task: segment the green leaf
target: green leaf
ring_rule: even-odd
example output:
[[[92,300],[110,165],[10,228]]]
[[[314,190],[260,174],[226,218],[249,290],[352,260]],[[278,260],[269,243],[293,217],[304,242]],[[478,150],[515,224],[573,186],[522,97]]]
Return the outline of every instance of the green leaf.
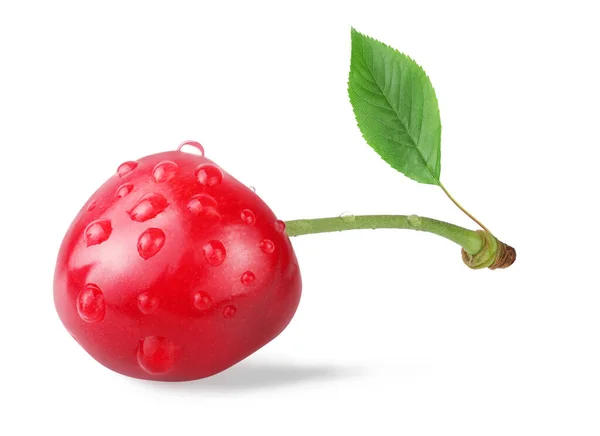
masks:
[[[431,83],[423,69],[407,56],[386,45],[352,29],[352,48],[348,90],[358,125],[367,143],[392,167],[418,182],[439,185],[440,171],[440,161],[441,125],[437,99]]]

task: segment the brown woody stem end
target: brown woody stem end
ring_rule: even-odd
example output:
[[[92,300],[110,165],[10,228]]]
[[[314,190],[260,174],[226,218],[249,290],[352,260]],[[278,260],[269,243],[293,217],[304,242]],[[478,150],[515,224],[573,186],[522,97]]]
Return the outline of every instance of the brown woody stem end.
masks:
[[[473,269],[477,269],[488,268],[493,270],[507,268],[515,262],[516,258],[516,250],[512,247],[498,240],[489,232],[482,230],[476,232],[482,237],[483,245],[480,251],[474,255],[469,254],[463,248],[462,253],[463,262],[469,267]]]

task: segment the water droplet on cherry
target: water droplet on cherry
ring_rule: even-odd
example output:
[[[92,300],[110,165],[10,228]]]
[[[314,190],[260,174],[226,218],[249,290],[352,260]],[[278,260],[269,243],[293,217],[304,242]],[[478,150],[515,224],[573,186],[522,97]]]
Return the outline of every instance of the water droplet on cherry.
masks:
[[[223,244],[219,241],[211,240],[203,246],[204,255],[208,263],[213,266],[217,266],[221,265],[224,261],[226,257],[226,250]]]
[[[285,232],[286,227],[285,222],[281,221],[282,220],[278,220],[274,222],[274,227],[277,232],[281,233]]]
[[[158,308],[159,302],[157,298],[149,295],[148,293],[144,292],[138,296],[137,303],[139,309],[142,313],[146,314],[150,314],[154,312]]]
[[[129,183],[128,183],[121,185],[118,189],[116,194],[118,198],[122,198],[128,195],[133,189],[133,184]]]
[[[92,222],[87,226],[84,232],[84,239],[87,247],[99,244],[105,241],[110,237],[112,230],[111,222],[107,219],[100,219]]]
[[[247,286],[251,284],[255,279],[255,275],[254,273],[250,271],[247,271],[243,273],[241,277],[241,282],[242,284]]]
[[[232,305],[227,305],[223,310],[223,314],[224,318],[229,319],[233,318],[235,315],[237,311],[236,307]]]
[[[152,257],[158,253],[164,245],[166,237],[164,233],[161,229],[155,228],[149,228],[143,232],[140,236],[138,240],[137,246],[138,252],[142,258],[146,260]]]
[[[249,186],[249,188],[252,192],[256,193],[256,188],[253,186]]]
[[[204,156],[205,154],[203,146],[198,142],[196,141],[189,140],[183,142],[178,146],[177,151],[184,151],[181,149],[185,146],[189,146],[193,147],[197,150],[199,151],[201,156]]]
[[[138,165],[138,163],[134,161],[128,161],[123,163],[119,166],[117,170],[117,174],[120,178],[125,176],[134,170]]]
[[[199,310],[203,311],[211,309],[213,306],[213,301],[209,294],[203,291],[198,291],[193,296],[193,305]]]
[[[223,178],[223,174],[221,170],[216,166],[212,164],[202,164],[196,168],[195,173],[197,179],[200,184],[206,186],[211,187],[217,185],[221,183]]]
[[[243,222],[249,225],[253,225],[254,224],[256,220],[255,215],[252,211],[248,209],[245,209],[241,211],[241,218]]]
[[[173,342],[166,338],[158,336],[149,336],[139,341],[137,352],[137,359],[140,367],[150,374],[160,374],[165,373],[172,369],[175,363],[176,347]]]
[[[196,215],[218,215],[217,208],[218,204],[214,198],[208,195],[204,194],[197,194],[192,197],[189,201],[187,205],[188,210],[192,213]]]
[[[266,239],[262,241],[261,241],[259,245],[262,251],[267,254],[271,254],[274,252],[275,246],[273,242],[270,240]]]
[[[88,323],[93,323],[98,322],[104,319],[106,307],[103,293],[97,285],[93,284],[87,284],[83,290],[78,294],[76,302],[77,311],[82,320]]]
[[[171,161],[164,161],[159,163],[154,167],[152,175],[155,182],[160,183],[166,182],[174,178],[178,172],[179,168],[177,164]]]
[[[97,202],[95,200],[91,200],[93,201],[90,201],[87,207],[87,211],[89,212],[93,211],[96,207],[97,206]]]
[[[165,210],[169,203],[163,195],[156,193],[149,193],[144,195],[132,209],[128,213],[131,219],[138,222],[143,222],[155,217],[160,213]]]

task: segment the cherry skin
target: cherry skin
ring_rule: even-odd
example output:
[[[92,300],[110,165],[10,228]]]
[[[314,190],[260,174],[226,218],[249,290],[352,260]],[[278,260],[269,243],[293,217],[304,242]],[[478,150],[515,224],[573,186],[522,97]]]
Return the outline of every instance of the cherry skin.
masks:
[[[204,156],[172,150],[121,164],[115,174],[95,192],[78,214],[65,235],[57,259],[54,284],[55,307],[65,327],[88,353],[103,365],[119,373],[136,378],[165,381],[184,381],[208,377],[226,369],[253,353],[280,334],[291,320],[297,308],[301,293],[301,278],[296,258],[283,224],[256,194]]]

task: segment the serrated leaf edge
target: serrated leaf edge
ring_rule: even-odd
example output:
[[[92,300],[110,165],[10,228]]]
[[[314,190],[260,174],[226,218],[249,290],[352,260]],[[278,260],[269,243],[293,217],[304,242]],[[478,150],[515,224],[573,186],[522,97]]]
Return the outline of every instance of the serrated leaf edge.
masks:
[[[415,145],[414,146],[418,152],[419,156],[423,161],[426,167],[430,173],[433,180],[439,185],[440,181],[441,165],[441,157],[438,161],[437,167],[433,170],[428,164],[418,145],[410,135],[401,118],[394,109],[380,85],[373,76],[372,80],[378,87],[386,100],[407,132],[407,135]],[[425,71],[414,59],[391,46],[368,35],[361,33],[351,26],[351,34],[355,34],[359,35],[363,38],[385,47],[393,51],[406,58],[415,65],[429,82],[433,91],[433,97],[437,106],[439,107],[439,103],[431,80]],[[351,67],[347,84],[348,97],[354,113],[357,126],[364,140],[373,148],[366,138],[362,128],[360,126],[356,114],[356,110],[350,94],[350,79]],[[419,176],[412,172],[407,170],[401,171],[396,168],[391,161],[377,151],[377,153],[382,159],[396,170],[403,173],[413,180],[418,181]],[[440,122],[440,138],[441,136],[441,120]],[[373,115],[366,114],[368,117]],[[381,120],[377,120],[384,124]]]

